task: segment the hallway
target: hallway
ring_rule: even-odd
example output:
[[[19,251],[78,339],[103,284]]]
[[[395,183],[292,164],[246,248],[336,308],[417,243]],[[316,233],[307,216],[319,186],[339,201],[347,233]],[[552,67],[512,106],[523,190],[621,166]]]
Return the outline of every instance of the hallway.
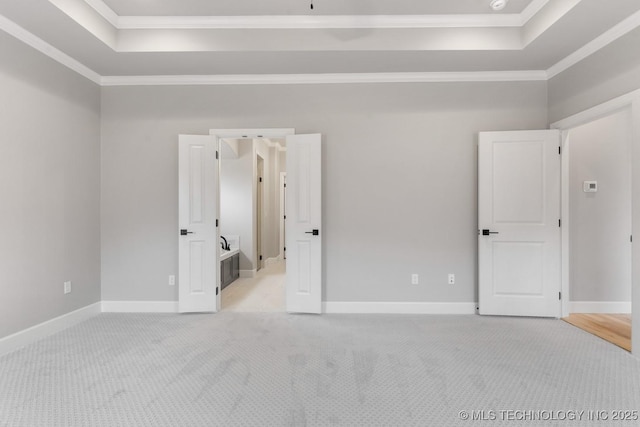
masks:
[[[221,311],[226,312],[285,312],[285,281],[286,261],[280,261],[264,268],[258,271],[254,278],[240,278],[222,290],[221,307]]]

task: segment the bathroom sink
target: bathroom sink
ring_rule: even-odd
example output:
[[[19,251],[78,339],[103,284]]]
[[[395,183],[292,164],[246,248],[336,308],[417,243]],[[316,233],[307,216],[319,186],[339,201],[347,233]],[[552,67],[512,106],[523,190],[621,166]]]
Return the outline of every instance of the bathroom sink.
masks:
[[[234,255],[240,251],[238,249],[234,249],[230,250],[221,249],[220,252],[220,261],[224,260]]]

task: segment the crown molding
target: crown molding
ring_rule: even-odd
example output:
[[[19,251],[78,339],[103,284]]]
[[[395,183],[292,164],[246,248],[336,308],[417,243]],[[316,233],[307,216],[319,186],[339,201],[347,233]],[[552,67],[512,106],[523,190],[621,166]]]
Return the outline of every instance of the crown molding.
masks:
[[[87,4],[93,8],[106,20],[110,23],[113,27],[118,28],[119,17],[104,1],[100,0],[84,0]]]
[[[338,15],[311,16],[307,15],[291,16],[122,16],[118,17],[115,27],[120,30],[145,29],[389,29],[412,28],[473,28],[496,27],[519,27],[523,24],[521,15],[509,14],[492,15],[484,14],[482,15]]]
[[[614,41],[640,26],[640,12],[636,12],[624,20],[601,35],[550,67],[547,71],[548,78],[551,79],[569,68],[603,48]]]
[[[546,70],[462,72],[370,73],[304,74],[244,75],[211,75],[159,76],[102,76],[78,61],[23,28],[4,16],[0,14],[0,30],[4,31],[47,56],[97,84],[104,86],[159,85],[230,85],[253,84],[327,84],[350,83],[401,83],[460,82],[538,81],[544,81],[552,78],[621,37],[640,26],[640,12],[636,12],[592,41],[552,66]],[[530,6],[542,7],[549,0],[535,0]],[[104,3],[100,0],[84,0],[91,5]]]
[[[144,76],[103,76],[101,82],[103,86],[137,86],[188,85],[232,85],[305,84],[338,84],[361,83],[429,83],[452,82],[498,82],[521,81],[547,81],[546,71],[533,71],[455,72],[380,73],[344,73],[322,74],[267,74],[245,75],[204,75]]]
[[[0,14],[0,30],[2,30],[52,59],[74,71],[95,83],[100,84],[102,77],[97,73],[86,66],[43,40],[15,23],[4,16]]]
[[[300,15],[296,16],[286,15],[277,16],[269,15],[239,16],[119,16],[102,0],[83,0],[117,29],[267,29],[345,29],[368,28],[427,28],[486,27],[520,27],[524,25],[547,4],[550,0],[533,0],[521,14],[450,14],[428,15]]]
[[[520,15],[521,21],[521,26],[523,26],[529,22],[537,13],[541,11],[543,7],[547,5],[550,0],[533,0],[523,11]]]

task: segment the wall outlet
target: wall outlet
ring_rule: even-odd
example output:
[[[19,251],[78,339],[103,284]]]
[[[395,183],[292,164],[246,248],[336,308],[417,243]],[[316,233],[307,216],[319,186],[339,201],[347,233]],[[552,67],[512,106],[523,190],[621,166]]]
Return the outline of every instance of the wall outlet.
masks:
[[[169,286],[174,286],[175,284],[175,275],[169,275],[169,277],[168,282]]]
[[[414,285],[420,284],[419,283],[419,275],[417,274],[412,274],[411,277],[411,284]]]
[[[448,284],[451,285],[455,284],[455,274],[449,274],[448,277]]]
[[[68,294],[71,293],[71,281],[65,281],[64,284],[64,294]]]

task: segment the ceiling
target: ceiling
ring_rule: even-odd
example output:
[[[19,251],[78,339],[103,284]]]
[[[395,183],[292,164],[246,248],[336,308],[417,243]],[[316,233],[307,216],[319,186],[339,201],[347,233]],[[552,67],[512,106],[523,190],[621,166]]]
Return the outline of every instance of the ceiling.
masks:
[[[21,39],[98,82],[105,83],[157,81],[158,76],[227,78],[241,83],[262,76],[295,76],[298,82],[310,82],[328,75],[354,80],[374,73],[381,82],[401,75],[411,79],[460,77],[461,73],[485,73],[482,78],[545,79],[625,34],[640,30],[640,0],[511,0],[501,12],[492,11],[487,0],[314,0],[314,10],[308,0],[0,0],[0,28]]]
[[[311,0],[149,0],[103,0],[115,13],[121,16],[189,16],[283,15],[414,15],[451,14],[478,14],[493,13],[486,0],[453,0],[443,1],[389,0],[313,0],[314,10],[310,9]],[[511,0],[500,13],[520,13],[533,1],[529,0]]]

